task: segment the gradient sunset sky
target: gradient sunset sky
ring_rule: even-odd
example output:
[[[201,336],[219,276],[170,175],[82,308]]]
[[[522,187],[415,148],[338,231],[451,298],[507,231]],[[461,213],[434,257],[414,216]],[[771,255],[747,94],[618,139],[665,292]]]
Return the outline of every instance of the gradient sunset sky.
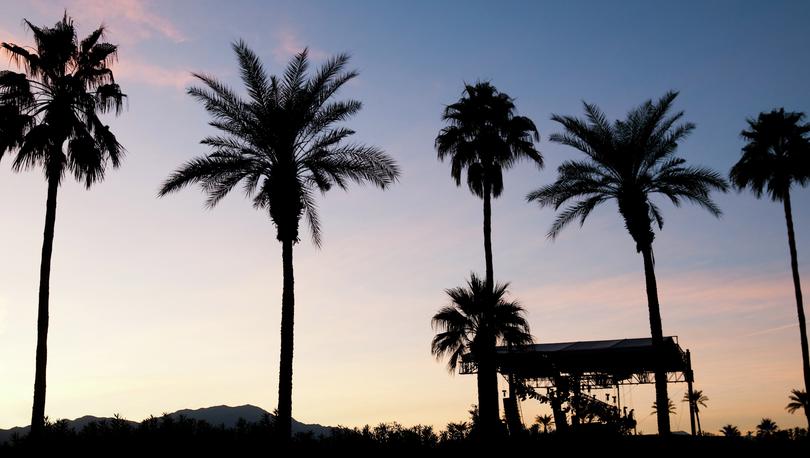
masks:
[[[581,115],[583,100],[598,104],[613,118],[671,89],[681,91],[676,104],[698,128],[680,147],[680,156],[726,173],[739,156],[746,118],[774,108],[810,112],[810,3],[735,1],[657,2],[253,2],[113,0],[2,1],[0,41],[33,44],[22,18],[50,27],[68,10],[84,37],[102,22],[109,27],[108,40],[121,46],[115,76],[128,96],[128,109],[118,118],[106,117],[129,153],[122,167],[89,191],[68,178],[60,190],[51,286],[47,414],[51,418],[120,414],[133,420],[185,408],[252,403],[271,411],[276,405],[281,287],[281,252],[272,223],[237,192],[209,212],[197,187],[157,200],[158,185],[182,162],[208,151],[197,142],[212,131],[202,107],[184,93],[193,71],[210,73],[238,87],[237,67],[229,44],[242,37],[261,56],[270,72],[278,73],[293,54],[308,45],[315,60],[347,50],[360,74],[339,96],[361,99],[365,108],[350,124],[358,140],[385,148],[402,166],[401,182],[388,191],[354,186],[348,194],[336,189],[320,200],[325,245],[318,251],[306,240],[296,248],[296,334],[293,417],[302,422],[352,426],[389,421],[437,425],[465,419],[475,399],[475,377],[451,375],[429,353],[431,315],[448,300],[442,290],[462,284],[471,271],[484,271],[481,201],[451,181],[448,163],[438,163],[433,145],[444,105],[459,99],[465,81],[488,80],[516,99],[517,110],[537,122],[547,166],[542,172],[526,162],[505,174],[505,192],[493,205],[494,273],[526,307],[536,340],[546,342],[649,336],[642,261],[613,204],[597,210],[582,229],[572,225],[554,243],[544,237],[555,214],[525,202],[525,193],[556,178],[556,166],[579,153],[546,140],[559,127],[549,119],[552,113]],[[654,243],[664,330],[692,351],[697,385],[711,400],[700,416],[704,430],[715,432],[727,422],[749,431],[765,416],[785,427],[803,424],[802,416],[785,412],[788,392],[802,385],[800,351],[782,205],[734,192],[716,197],[725,214],[719,221],[700,208],[663,205],[666,224]],[[0,166],[0,366],[0,429],[29,423],[32,402],[38,277],[47,185],[40,171],[13,174],[6,159]],[[800,266],[810,296],[810,191],[800,188],[792,193]],[[623,389],[622,396],[636,411],[640,431],[655,432],[652,385]],[[678,402],[673,430],[689,429],[687,404]],[[527,422],[548,408],[530,400],[521,406]],[[670,397],[680,402],[685,385],[670,385]]]

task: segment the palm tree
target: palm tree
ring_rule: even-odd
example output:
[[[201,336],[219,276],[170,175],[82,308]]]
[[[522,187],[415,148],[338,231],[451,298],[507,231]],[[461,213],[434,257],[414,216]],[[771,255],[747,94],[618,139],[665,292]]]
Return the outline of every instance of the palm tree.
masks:
[[[486,282],[491,288],[494,282],[491,236],[491,198],[498,198],[503,190],[503,171],[510,168],[520,159],[529,159],[542,169],[544,159],[534,146],[534,141],[539,141],[539,134],[534,124],[529,118],[516,115],[514,101],[507,94],[500,92],[489,82],[480,82],[474,85],[466,84],[461,100],[444,108],[443,120],[449,124],[441,130],[435,142],[439,160],[449,157],[451,164],[451,175],[457,186],[461,185],[462,170],[467,169],[467,185],[473,194],[483,199],[485,260],[486,266]]]
[[[724,436],[729,437],[740,437],[741,433],[739,429],[735,426],[730,424],[726,424],[728,425],[723,426],[720,431]]]
[[[786,407],[787,411],[792,414],[800,410],[808,411],[808,397],[806,392],[796,389],[793,390],[791,390],[791,394],[789,398],[790,401]]]
[[[672,415],[676,414],[676,407],[674,403],[671,399],[667,399],[667,413]],[[658,405],[657,401],[654,401],[651,407],[652,409],[652,413],[656,415],[659,411],[657,405],[658,407]]]
[[[548,432],[548,427],[554,423],[553,416],[546,414],[544,415],[538,415],[535,419],[535,423],[543,426],[543,432],[546,433]]]
[[[481,428],[484,437],[492,437],[495,433],[498,421],[498,402],[497,373],[493,342],[517,347],[530,344],[532,339],[523,307],[516,301],[510,301],[506,299],[508,284],[498,284],[490,287],[476,275],[472,274],[467,286],[449,289],[445,291],[451,300],[451,304],[442,308],[432,317],[432,327],[438,332],[432,340],[431,351],[437,358],[448,357],[448,369],[451,373],[456,370],[464,354],[468,353],[477,367],[478,402]]]
[[[730,179],[734,187],[741,191],[749,187],[758,199],[766,190],[773,201],[779,201],[783,203],[787,228],[790,255],[800,334],[805,391],[810,393],[810,356],[798,265],[797,253],[790,196],[790,190],[793,185],[805,186],[810,180],[810,124],[802,122],[805,113],[787,112],[782,108],[766,113],[760,113],[757,119],[747,119],[749,129],[741,131],[741,135],[747,143],[743,148],[741,158],[730,170]],[[805,411],[809,428],[810,426],[810,411]]]
[[[233,44],[248,97],[244,98],[212,76],[193,74],[205,86],[188,88],[189,95],[202,102],[213,119],[210,124],[221,132],[205,138],[200,142],[211,148],[211,153],[185,163],[163,183],[158,195],[162,196],[197,182],[208,196],[207,205],[213,207],[240,183],[256,208],[268,214],[276,228],[276,239],[282,243],[283,280],[279,382],[278,425],[282,440],[289,440],[291,428],[294,301],[293,246],[299,242],[299,226],[302,216],[306,217],[314,244],[320,247],[321,233],[316,204],[316,193],[325,193],[334,186],[345,189],[350,182],[368,182],[385,189],[397,180],[400,171],[393,159],[376,147],[343,142],[355,132],[338,124],[361,110],[361,103],[355,100],[333,101],[333,95],[347,82],[358,74],[354,71],[344,71],[349,59],[348,55],[341,54],[329,59],[312,75],[308,75],[308,53],[306,48],[292,59],[282,76],[268,76],[257,56],[243,41]]]
[[[539,188],[527,196],[528,200],[557,209],[573,200],[557,217],[547,236],[555,238],[565,226],[577,219],[581,226],[593,209],[606,201],[615,200],[626,227],[636,244],[636,249],[643,255],[652,343],[659,351],[663,344],[663,334],[654,267],[653,244],[654,237],[653,224],[663,227],[663,217],[659,208],[651,199],[652,194],[662,194],[678,206],[685,200],[703,207],[717,217],[722,213],[710,197],[710,190],[726,191],[726,181],[716,172],[707,168],[684,165],[687,161],[674,155],[680,142],[695,128],[693,123],[677,124],[684,113],[669,114],[678,92],[669,92],[656,102],[649,100],[627,114],[627,118],[611,123],[596,105],[584,103],[587,119],[556,115],[551,118],[562,125],[566,132],[552,135],[551,141],[575,148],[588,155],[586,160],[565,162],[558,167],[559,175],[555,183]],[[662,370],[655,370],[656,401],[662,405],[667,399],[666,373]],[[670,428],[667,412],[662,410],[658,414],[658,434],[669,434]]]
[[[699,416],[699,406],[706,407],[709,400],[709,398],[703,394],[702,390],[693,390],[691,397],[688,392],[684,394],[682,401],[685,402],[690,403],[694,411],[697,424],[698,435],[700,435],[702,431]]]
[[[118,167],[125,151],[99,115],[111,110],[119,115],[125,96],[116,83],[109,65],[116,59],[117,46],[102,41],[106,29],[100,27],[79,42],[73,20],[65,14],[52,28],[36,26],[26,20],[26,24],[33,34],[35,43],[33,48],[5,42],[1,45],[13,62],[24,69],[23,73],[0,71],[0,160],[5,152],[17,152],[11,167],[16,171],[42,167],[47,183],[46,215],[41,260],[38,308],[36,358],[31,430],[33,436],[40,435],[44,427],[46,391],[47,337],[49,322],[49,291],[58,188],[68,172],[88,188],[103,179],[107,165]]]
[[[756,426],[757,433],[757,437],[770,437],[774,435],[779,429],[777,425],[774,421],[769,418],[763,418],[760,424]]]

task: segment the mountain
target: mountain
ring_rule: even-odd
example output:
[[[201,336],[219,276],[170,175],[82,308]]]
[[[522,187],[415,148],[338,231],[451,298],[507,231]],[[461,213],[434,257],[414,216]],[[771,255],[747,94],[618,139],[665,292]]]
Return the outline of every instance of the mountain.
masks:
[[[187,418],[206,421],[211,424],[216,426],[223,425],[227,428],[233,428],[241,417],[248,422],[259,422],[265,414],[273,416],[269,412],[259,407],[248,404],[248,405],[233,407],[223,405],[192,410],[188,409],[179,410],[169,415],[175,417],[184,416]],[[316,437],[320,435],[326,436],[331,435],[331,428],[316,424],[307,424],[299,422],[294,419],[292,421],[292,434],[312,432]]]
[[[273,415],[262,408],[248,404],[234,407],[223,405],[197,409],[182,409],[167,415],[176,418],[182,416],[186,418],[205,421],[215,426],[223,425],[227,428],[233,428],[241,418],[250,423],[260,422],[264,415]],[[322,435],[327,436],[331,435],[332,428],[316,424],[305,424],[292,419],[292,434],[311,432],[315,437]],[[114,419],[109,417],[96,417],[88,415],[68,421],[68,426],[75,430],[82,430],[88,423]],[[27,434],[30,429],[29,425],[24,427],[16,427],[6,430],[0,429],[0,444],[9,441],[15,433],[22,437]],[[138,422],[125,420],[133,426],[137,426]]]

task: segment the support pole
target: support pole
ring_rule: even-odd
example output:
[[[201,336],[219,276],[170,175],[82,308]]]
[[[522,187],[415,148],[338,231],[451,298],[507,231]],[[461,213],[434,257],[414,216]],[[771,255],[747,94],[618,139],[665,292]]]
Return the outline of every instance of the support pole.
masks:
[[[510,398],[516,398],[516,386],[514,372],[513,370],[510,370],[508,374],[508,392]],[[508,348],[509,356],[511,357],[512,350],[512,346],[510,342],[507,348]]]
[[[691,355],[689,350],[686,350],[686,377],[688,392],[690,419],[691,432],[694,437],[696,434],[695,411],[695,406],[693,400],[693,384],[694,378],[692,369],[691,364]]]
[[[571,420],[572,425],[572,429],[577,430],[580,425],[580,415],[582,414],[581,407],[581,383],[579,375],[572,375],[570,378],[572,383],[571,387],[573,392],[573,398],[572,396],[573,406],[573,414]]]

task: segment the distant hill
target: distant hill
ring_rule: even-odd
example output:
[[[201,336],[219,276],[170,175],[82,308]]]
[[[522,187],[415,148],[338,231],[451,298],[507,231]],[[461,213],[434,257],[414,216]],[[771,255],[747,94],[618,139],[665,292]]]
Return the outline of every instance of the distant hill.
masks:
[[[248,404],[234,407],[223,405],[197,409],[182,409],[167,415],[176,418],[182,416],[186,418],[205,421],[215,426],[223,425],[227,428],[233,428],[241,418],[250,423],[259,422],[265,414],[273,415],[262,408]],[[331,435],[332,428],[316,424],[305,424],[292,419],[292,434],[311,432],[316,436],[322,435],[326,436]],[[78,431],[91,422],[105,420],[113,420],[109,417],[96,417],[87,415],[67,422],[69,427]],[[0,444],[8,441],[16,434],[23,436],[28,433],[30,426],[16,427],[6,430],[0,429]],[[127,420],[131,425],[136,426],[138,422]]]
[[[248,404],[242,406],[232,407],[223,405],[192,410],[188,409],[179,410],[169,415],[175,417],[184,416],[187,418],[198,420],[204,420],[211,424],[216,426],[223,425],[227,428],[233,428],[241,417],[248,422],[259,422],[265,414],[273,415],[259,407]],[[326,436],[331,434],[331,428],[316,424],[305,424],[292,419],[292,434],[312,432],[315,436],[324,435]]]

